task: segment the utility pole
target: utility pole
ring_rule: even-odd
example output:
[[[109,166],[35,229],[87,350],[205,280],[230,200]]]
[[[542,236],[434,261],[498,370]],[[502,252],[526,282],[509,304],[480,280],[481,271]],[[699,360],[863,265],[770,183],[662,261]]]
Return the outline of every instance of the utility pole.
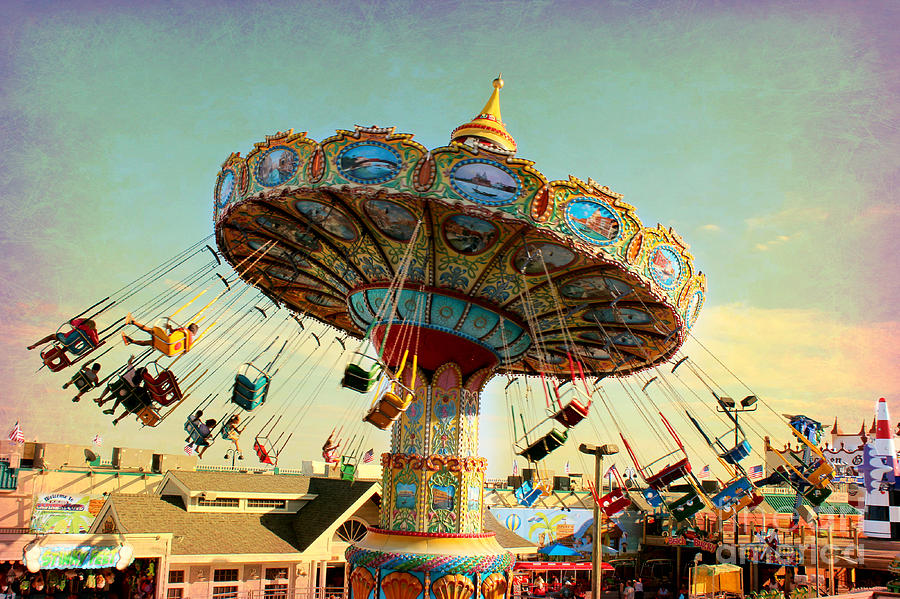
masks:
[[[599,599],[602,591],[602,570],[603,548],[601,536],[602,532],[600,524],[600,511],[599,502],[595,501],[593,509],[594,520],[593,525],[594,535],[592,557],[592,599]],[[613,455],[619,452],[618,446],[614,444],[596,445],[581,443],[578,450],[583,454],[594,455],[595,459],[594,484],[599,497],[603,497],[602,459],[604,455]]]

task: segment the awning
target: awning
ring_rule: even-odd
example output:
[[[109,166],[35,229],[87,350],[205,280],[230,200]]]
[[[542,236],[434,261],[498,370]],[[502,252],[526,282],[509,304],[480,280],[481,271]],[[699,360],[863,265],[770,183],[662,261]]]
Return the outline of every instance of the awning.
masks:
[[[593,565],[589,562],[516,562],[513,569],[515,571],[532,571],[537,570],[541,571],[554,570],[561,570],[565,571],[582,570],[590,571]],[[602,562],[602,570],[614,570],[613,566],[606,562]]]
[[[783,514],[789,514],[793,512],[795,499],[795,495],[767,494],[763,495],[765,501],[775,512]],[[860,515],[860,511],[846,503],[837,503],[825,502],[817,508],[818,513],[822,515]],[[811,506],[804,497],[802,505]]]

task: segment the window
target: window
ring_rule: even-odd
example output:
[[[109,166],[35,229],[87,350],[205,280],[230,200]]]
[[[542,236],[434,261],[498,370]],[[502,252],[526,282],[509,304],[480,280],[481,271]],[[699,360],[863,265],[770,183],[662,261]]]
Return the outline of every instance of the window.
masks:
[[[248,499],[248,508],[256,508],[279,509],[285,509],[287,506],[287,500],[269,499]]]
[[[171,584],[179,584],[184,582],[184,570],[170,570],[168,578],[168,582]]]
[[[335,534],[342,541],[348,543],[359,542],[365,537],[367,530],[366,525],[356,520],[347,520],[338,528]]]
[[[288,579],[288,570],[285,566],[285,568],[265,568],[265,580]]]
[[[237,498],[218,498],[213,500],[209,500],[202,498],[198,498],[198,506],[219,507],[239,507],[241,501]]]
[[[238,581],[239,577],[239,569],[217,569],[214,571],[214,575],[213,582],[233,582]]]
[[[167,599],[182,599],[183,595],[184,589],[180,588],[169,588],[167,591]]]
[[[267,583],[264,588],[264,599],[287,599],[287,584],[277,584]]]
[[[238,586],[214,586],[212,595],[213,599],[237,599]]]

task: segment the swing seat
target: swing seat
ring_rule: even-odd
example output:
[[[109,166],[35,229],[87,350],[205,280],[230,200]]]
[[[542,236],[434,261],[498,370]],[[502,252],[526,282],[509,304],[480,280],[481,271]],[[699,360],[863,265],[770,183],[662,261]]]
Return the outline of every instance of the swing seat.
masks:
[[[254,448],[260,463],[266,464],[274,466],[277,462],[277,456],[273,457],[269,449],[265,445],[263,440],[254,440]]]
[[[182,400],[183,396],[176,378],[172,372],[168,370],[163,370],[155,378],[145,371],[143,379],[152,400],[163,406],[170,406]]]
[[[169,333],[161,327],[154,327],[152,331],[152,336],[153,348],[161,352],[165,355],[171,357],[188,352],[192,345],[192,341],[185,329],[181,328],[176,329]]]
[[[517,453],[525,458],[529,461],[534,462],[542,460],[553,451],[559,448],[566,442],[568,434],[566,430],[561,431],[553,430],[543,437],[542,437],[530,445],[524,450]]]
[[[342,462],[340,466],[340,476],[341,480],[345,480],[352,481],[355,479],[356,470],[356,466],[351,464]]]
[[[408,408],[412,401],[412,394],[407,394],[405,400],[400,399],[398,395],[388,390],[379,400],[366,416],[363,420],[372,424],[382,430],[387,430],[393,422],[397,420],[404,411]]]
[[[629,506],[632,503],[630,499],[622,488],[616,488],[599,499],[599,504],[600,508],[607,517],[611,517]]]
[[[198,422],[192,419],[193,418],[188,418],[184,425],[184,429],[188,434],[188,443],[196,443],[204,438],[200,431],[198,427]]]
[[[521,486],[514,491],[514,496],[520,504],[525,507],[532,507],[537,500],[542,496],[543,492],[540,487],[533,487],[531,480],[524,482]]]
[[[87,352],[96,347],[92,342],[89,336],[82,330],[75,328],[66,334],[60,333],[56,333],[56,338],[66,351],[76,356]]]
[[[822,488],[812,487],[804,492],[803,495],[809,503],[815,506],[819,506],[829,497],[832,492],[832,490],[828,488]]]
[[[146,406],[137,411],[138,420],[145,426],[153,427],[157,426],[162,419],[159,413],[153,408],[149,406]]]
[[[737,446],[727,451],[720,454],[719,455],[724,461],[730,464],[736,464],[750,455],[752,449],[749,443],[745,440],[740,442]]]
[[[360,393],[367,393],[372,387],[380,373],[380,367],[377,366],[370,371],[366,370],[357,364],[350,364],[346,367],[341,384],[343,387],[351,389]]]
[[[704,507],[703,501],[701,500],[697,491],[692,489],[691,491],[668,506],[669,510],[673,517],[677,522],[682,522],[690,518],[698,512]]]
[[[646,483],[655,490],[660,491],[673,482],[688,475],[691,471],[691,465],[686,457],[670,465],[665,467],[655,474],[645,478]]]
[[[754,487],[747,477],[740,477],[730,482],[718,493],[711,498],[714,505],[720,510],[726,513],[726,517],[743,509],[751,505],[757,496],[754,493]]]
[[[63,346],[55,345],[45,350],[40,353],[43,362],[51,372],[58,372],[73,364],[67,355]]]
[[[577,399],[573,399],[553,415],[553,419],[560,423],[563,427],[572,428],[588,416],[589,407],[582,405]]]
[[[251,411],[264,403],[266,398],[269,387],[270,377],[265,374],[261,374],[253,381],[243,374],[237,374],[235,380],[235,384],[231,401],[246,411]]]
[[[72,378],[70,382],[80,391],[85,391],[99,386],[99,382],[96,383],[87,378],[82,370],[79,370]]]
[[[834,473],[834,468],[827,460],[821,459],[816,464],[800,470],[806,479],[814,488],[823,489],[833,477]]]

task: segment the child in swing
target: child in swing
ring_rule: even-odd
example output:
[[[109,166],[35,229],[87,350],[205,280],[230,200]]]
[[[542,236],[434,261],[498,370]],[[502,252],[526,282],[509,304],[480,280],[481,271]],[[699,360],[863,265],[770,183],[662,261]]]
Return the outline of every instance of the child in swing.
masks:
[[[238,414],[234,414],[226,423],[225,428],[225,437],[233,443],[235,451],[239,454],[237,459],[242,460],[244,459],[243,454],[239,446],[239,438],[244,429],[245,428],[239,427],[240,417]]]

